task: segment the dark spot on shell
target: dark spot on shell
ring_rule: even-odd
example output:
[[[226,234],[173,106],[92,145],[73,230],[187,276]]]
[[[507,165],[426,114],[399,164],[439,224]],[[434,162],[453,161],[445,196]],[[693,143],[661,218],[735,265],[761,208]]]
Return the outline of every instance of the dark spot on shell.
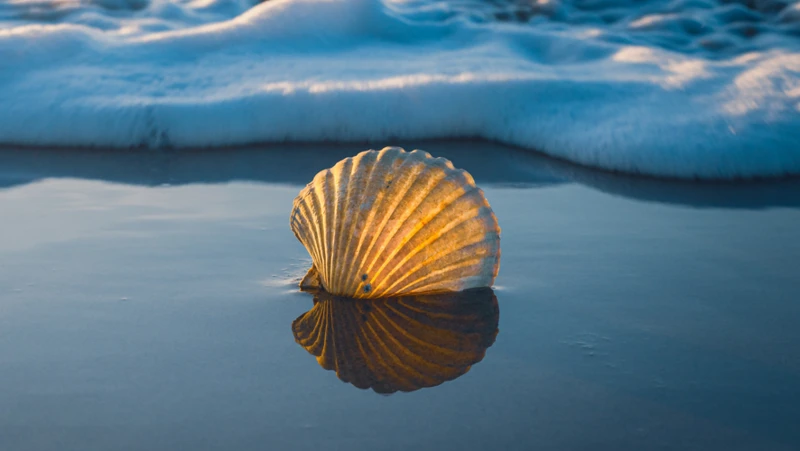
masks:
[[[368,277],[367,274],[363,274],[361,277],[362,282],[363,281],[366,281]]]
[[[371,286],[370,284],[366,284],[363,289],[364,292],[367,293],[371,291]]]
[[[361,317],[362,321],[366,322],[368,318],[367,317],[367,316],[362,314]]]

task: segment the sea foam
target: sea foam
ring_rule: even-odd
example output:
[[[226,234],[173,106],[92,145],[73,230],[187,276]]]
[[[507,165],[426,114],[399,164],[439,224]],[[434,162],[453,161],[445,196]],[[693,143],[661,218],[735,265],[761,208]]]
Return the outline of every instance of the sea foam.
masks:
[[[16,0],[0,5],[0,143],[14,145],[132,147],[205,147],[288,141],[372,141],[382,147],[396,140],[477,137],[532,149],[578,163],[617,171],[683,178],[746,178],[800,173],[800,3],[783,0],[674,0],[668,1],[602,0],[469,1],[273,0],[258,4],[244,0],[89,0]]]

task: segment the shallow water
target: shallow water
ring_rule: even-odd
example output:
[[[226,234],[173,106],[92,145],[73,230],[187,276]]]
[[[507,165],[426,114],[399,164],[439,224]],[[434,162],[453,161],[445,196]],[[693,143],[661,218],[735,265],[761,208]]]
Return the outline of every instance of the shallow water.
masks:
[[[317,171],[361,150],[363,146],[315,146],[185,153],[0,150],[0,450],[131,450],[394,449],[791,450],[800,448],[800,341],[799,262],[800,186],[797,180],[743,185],[688,184],[629,178],[588,171],[516,150],[483,143],[426,143],[420,146],[472,172],[494,208],[503,230],[501,268],[494,294],[499,306],[499,333],[481,361],[462,376],[438,386],[385,396],[342,382],[295,342],[291,322],[313,307],[312,296],[294,288],[311,261],[287,226],[292,199]]]

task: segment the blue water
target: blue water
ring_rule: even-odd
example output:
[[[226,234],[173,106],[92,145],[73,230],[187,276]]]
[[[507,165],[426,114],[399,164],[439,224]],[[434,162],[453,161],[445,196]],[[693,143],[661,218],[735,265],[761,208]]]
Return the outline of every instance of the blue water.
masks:
[[[295,342],[291,322],[313,307],[312,296],[294,289],[311,260],[288,228],[292,199],[317,171],[361,150],[363,146],[315,146],[191,153],[0,150],[0,449],[14,451],[51,450],[428,450],[800,450],[800,271],[800,183],[790,181],[735,185],[672,183],[592,172],[519,151],[482,143],[426,143],[420,146],[471,172],[485,192],[502,226],[502,262],[495,292],[499,308],[499,333],[484,357],[464,375],[439,386],[386,396],[342,382]]]

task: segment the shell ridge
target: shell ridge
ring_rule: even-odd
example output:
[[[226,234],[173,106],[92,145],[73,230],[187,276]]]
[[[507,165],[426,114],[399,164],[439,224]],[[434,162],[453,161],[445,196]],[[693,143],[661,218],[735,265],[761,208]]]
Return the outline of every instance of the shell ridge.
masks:
[[[313,193],[308,197],[308,202],[303,204],[302,208],[307,209],[307,215],[303,217],[308,223],[311,240],[309,244],[311,248],[312,261],[317,270],[319,280],[324,283],[324,279],[321,267],[323,262],[322,258],[323,246],[323,240],[320,213],[317,200]]]
[[[327,285],[330,285],[333,277],[334,265],[332,257],[334,248],[334,238],[335,224],[337,220],[335,209],[336,209],[336,201],[332,206],[326,201],[333,195],[335,199],[336,192],[335,187],[335,176],[332,170],[328,170],[322,188],[324,190],[325,196],[322,203],[324,210],[323,222],[325,230],[325,260],[324,264],[326,268],[325,271],[326,275],[324,279]]]
[[[427,193],[414,197],[414,205],[404,205],[403,201],[407,199],[410,193],[414,192],[420,184],[427,184],[428,179],[421,177],[420,173],[424,173],[427,168],[415,161],[412,166],[419,171],[410,172],[410,174],[404,190],[394,196],[398,199],[394,204],[391,212],[386,215],[387,219],[381,230],[382,241],[378,248],[369,250],[371,251],[366,254],[370,257],[369,264],[365,266],[365,274],[371,274],[376,273],[375,278],[380,270],[375,271],[375,266],[378,262],[379,258],[383,257],[387,247],[393,243],[394,239],[397,235],[406,225],[408,217],[412,215],[417,207],[422,204],[427,196]],[[390,257],[383,258],[384,263],[382,267],[390,262],[393,255]],[[385,227],[388,222],[392,223],[393,227],[387,230]],[[401,206],[407,207],[400,212],[398,218],[396,215]],[[373,283],[373,286],[378,285]]]
[[[364,199],[371,193],[375,193],[374,198],[371,202],[362,202],[359,214],[363,214],[363,209],[367,210],[365,219],[360,232],[357,245],[354,253],[348,255],[362,255],[362,251],[367,240],[374,239],[378,236],[373,233],[365,233],[366,231],[373,230],[376,219],[383,209],[381,208],[385,198],[381,191],[377,189],[375,185],[382,185],[384,180],[379,180],[379,176],[388,172],[382,169],[383,165],[388,165],[393,157],[393,153],[390,148],[385,148],[376,154],[376,158],[372,165],[372,168],[364,194]],[[346,270],[348,273],[348,278],[355,277],[358,271],[363,269],[354,264]],[[347,293],[355,297],[361,297],[361,294],[354,290]]]
[[[353,336],[355,337],[357,346],[360,353],[361,353],[362,361],[365,367],[369,368],[369,371],[373,374],[375,374],[374,367],[375,369],[375,365],[368,356],[374,355],[375,351],[369,344],[369,340],[367,338],[364,330],[361,327]]]
[[[494,256],[491,280],[492,284],[494,283],[499,273],[501,254],[501,249],[500,245],[502,230],[499,224],[499,222],[491,206],[482,189],[478,188],[480,194],[484,201],[484,203],[487,213],[489,224],[489,229],[494,235],[496,237],[494,249]]]
[[[305,205],[304,201],[307,194],[305,188],[295,199],[293,203],[293,208],[292,213],[290,219],[290,226],[296,238],[305,244],[302,237],[306,235],[302,233],[302,226],[299,222],[306,217],[302,213],[301,208]]]
[[[392,374],[394,381],[401,382],[397,384],[406,388],[414,387],[414,383],[409,380],[409,373],[411,372],[401,357],[397,355],[395,347],[402,348],[402,347],[380,323],[379,321],[376,321],[369,326],[374,330],[375,324],[379,327],[382,333],[375,330],[375,335],[380,337],[382,355],[386,358],[382,359],[386,364],[382,366],[384,370]],[[396,346],[390,346],[386,339],[392,342]]]
[[[353,305],[345,302],[340,302],[334,298],[325,301],[330,312],[328,319],[329,323],[329,330],[328,334],[331,338],[332,364],[332,369],[344,380],[349,380],[348,375],[350,375],[343,372],[348,369],[347,360],[347,356],[342,354],[349,354],[346,344],[349,331],[349,327],[353,321]],[[344,342],[345,346],[341,346]]]
[[[346,336],[349,331],[347,327],[336,327],[337,318],[336,311],[337,310],[336,299],[328,301],[330,312],[329,324],[330,334],[332,338],[331,347],[334,363],[336,373],[340,373],[343,369],[342,360],[338,357],[342,355],[342,351],[346,350],[346,346],[339,346],[346,341]],[[340,326],[348,326],[353,320],[353,310],[351,304],[345,304],[348,308],[344,311],[346,319]],[[340,308],[343,303],[339,303]]]
[[[332,315],[330,312],[331,308],[330,304],[326,303],[320,306],[320,312],[321,322],[327,323],[320,327],[319,334],[321,337],[321,347],[317,355],[317,361],[322,367],[330,370],[335,367],[335,354],[331,352],[329,341],[330,319]]]
[[[317,184],[309,187],[310,191],[307,198],[309,202],[306,203],[312,216],[310,219],[314,230],[316,252],[318,257],[314,262],[320,277],[321,281],[324,287],[327,283],[325,275],[324,259],[320,258],[324,255],[325,248],[324,237],[324,221],[322,217],[323,213],[319,198],[317,194]],[[315,179],[315,181],[321,181],[321,172]]]
[[[437,271],[437,274],[429,275],[433,280],[426,283],[423,281],[417,281],[404,288],[412,293],[421,293],[442,292],[440,291],[434,291],[436,287],[441,287],[442,282],[440,278],[449,276],[449,273],[466,268],[477,266],[475,262],[468,260],[464,260]],[[481,276],[473,276],[466,278],[459,279],[459,285],[448,287],[448,291],[462,291],[475,287],[474,279],[479,281],[483,279]]]
[[[306,318],[310,317],[310,311],[309,311],[295,319],[292,324],[292,329],[294,333],[296,343],[297,343],[306,348],[305,344],[306,340],[306,336],[302,333],[305,332],[301,327]]]
[[[423,160],[424,159],[435,159],[427,151],[420,149],[414,149],[408,152],[411,155],[421,155]]]
[[[400,243],[396,244],[383,261],[383,263],[378,269],[373,271],[370,269],[371,273],[374,273],[375,286],[381,287],[386,278],[382,275],[385,268],[391,264],[394,269],[398,266],[394,260],[405,247],[431,220],[441,213],[441,208],[418,219],[413,225],[410,231],[403,236]],[[414,205],[408,208],[409,214],[404,218],[401,225],[408,224],[408,220],[416,213],[420,211],[419,208],[431,197],[427,194],[419,197],[418,202]],[[442,184],[448,177],[446,173],[441,173],[442,177],[435,178],[430,186],[426,185],[426,192],[430,193]],[[392,238],[399,232],[400,228],[398,228]]]
[[[394,349],[398,351],[394,354],[404,363],[401,368],[405,376],[406,382],[410,388],[421,386],[435,386],[440,383],[437,377],[448,371],[447,366],[440,364],[434,360],[424,358],[420,353],[420,349],[409,346],[402,342],[399,337],[392,332],[398,329],[397,325],[393,323],[388,323],[394,326],[391,331],[386,323],[379,323],[394,345]],[[428,348],[435,351],[436,347]]]
[[[380,326],[379,321],[366,322],[366,328],[371,332],[374,339],[369,342],[378,345],[379,349],[373,347],[373,351],[380,351],[376,353],[384,364],[382,366],[382,371],[375,371],[376,374],[381,374],[385,380],[387,371],[397,379],[403,379],[397,370],[402,367],[402,360],[393,352],[392,348],[386,341],[386,331]],[[376,329],[376,322],[380,329]]]
[[[478,216],[471,215],[472,212],[467,211],[462,213],[464,215],[455,217],[449,222],[439,228],[437,235],[432,235],[422,243],[421,243],[411,252],[407,255],[408,259],[396,267],[399,270],[405,271],[403,276],[396,279],[391,285],[384,287],[386,291],[390,291],[400,283],[410,278],[416,277],[416,273],[420,270],[431,265],[437,261],[443,260],[451,254],[459,251],[467,246],[484,241],[485,237],[478,234],[471,234],[467,236],[456,235],[460,238],[459,247],[455,248],[447,248],[430,257],[420,256],[423,251],[430,251],[433,246],[436,246],[448,239],[448,235],[475,220]],[[406,269],[407,265],[416,259],[423,258],[410,268]],[[471,242],[468,240],[475,240]]]
[[[448,320],[459,317],[451,310],[463,303],[469,302],[466,300],[451,300],[459,293],[448,293],[435,295],[424,294],[413,296],[406,296],[399,299],[398,308],[402,307],[403,315],[413,318],[415,321],[425,323],[442,320]],[[404,302],[409,298],[420,302]],[[429,302],[427,298],[434,298]]]
[[[325,246],[323,255],[324,255],[323,265],[325,268],[325,275],[324,279],[327,286],[331,285],[334,267],[333,261],[331,258],[333,251],[333,236],[336,219],[337,219],[334,212],[335,204],[331,205],[328,201],[335,194],[334,183],[334,176],[333,171],[329,170],[326,175],[320,188],[320,199],[323,210],[323,222],[324,237],[323,242]]]
[[[437,234],[433,234],[421,243],[417,244],[415,248],[407,252],[405,257],[399,262],[395,262],[388,274],[382,276],[380,280],[376,281],[376,285],[381,286],[388,280],[410,260],[425,248],[445,235],[451,230],[464,222],[475,219],[476,216],[471,215],[467,217],[458,216],[438,229]],[[409,236],[409,239],[396,249],[394,256],[401,250],[406,250],[406,246],[413,241],[413,238],[419,233],[431,227],[435,227],[433,220],[438,216],[444,214],[449,214],[451,209],[455,208],[459,200],[469,195],[473,190],[461,193],[446,205],[428,218],[428,222],[415,231],[413,235]],[[461,215],[467,215],[471,211],[463,211]],[[386,287],[387,292],[392,287]]]
[[[365,274],[369,274],[377,259],[380,258],[380,247],[376,248],[378,241],[386,241],[386,227],[402,199],[400,194],[404,195],[408,193],[415,180],[411,175],[411,170],[406,173],[401,173],[403,183],[400,184],[400,188],[397,188],[398,184],[397,179],[393,179],[392,191],[387,191],[382,199],[389,199],[387,211],[382,211],[382,218],[379,225],[376,229],[378,232],[374,234],[373,238],[364,253],[364,260],[362,266],[362,270]],[[412,160],[404,159],[400,164],[398,170],[407,165]],[[366,297],[361,293],[357,293],[356,297]]]
[[[327,321],[323,319],[318,321],[318,322],[312,330],[309,336],[310,342],[310,346],[315,349],[319,349],[324,356],[325,340],[325,333],[327,330]],[[319,317],[327,319],[328,316],[327,305],[323,305],[318,313]]]
[[[330,338],[326,341],[329,358],[331,365],[336,372],[340,372],[339,345],[339,341],[343,338],[341,328],[336,328],[337,318],[337,311],[342,309],[337,309],[336,300],[334,299],[326,302],[327,324],[325,334]]]
[[[400,377],[395,370],[396,366],[396,356],[392,355],[394,361],[387,361],[384,357],[388,348],[378,332],[374,328],[372,323],[367,323],[364,329],[365,334],[364,338],[371,350],[370,369],[372,373],[376,376],[376,382],[382,382],[390,378],[387,376],[393,376],[394,379],[399,380]],[[371,335],[372,339],[368,339]]]
[[[327,273],[328,269],[326,263],[325,257],[327,254],[329,240],[327,234],[327,225],[326,223],[327,211],[324,200],[324,190],[325,180],[329,172],[327,169],[323,175],[313,188],[314,193],[312,198],[314,203],[313,205],[316,212],[315,223],[318,230],[318,237],[320,244],[319,252],[321,258],[316,267],[320,273],[320,278],[323,282],[323,286],[329,284]]]
[[[295,334],[295,341],[313,354],[312,350],[316,350],[315,339],[319,336],[314,332],[318,330],[319,316],[319,311],[315,311],[313,309],[298,317],[295,321],[294,320],[292,327]]]
[[[358,223],[360,210],[358,206],[361,202],[365,190],[359,189],[360,185],[358,178],[357,170],[363,163],[364,158],[369,154],[363,152],[354,157],[348,172],[348,178],[349,182],[346,192],[345,201],[346,211],[351,213],[346,215],[341,228],[342,238],[342,246],[337,249],[337,259],[348,256],[349,248],[352,241],[352,237],[355,227]],[[339,287],[341,291],[346,293],[350,292],[350,284],[347,274],[351,268],[347,265],[339,272],[335,284]]]
[[[294,218],[298,225],[296,229],[305,230],[306,233],[295,231],[295,234],[308,250],[312,258],[312,261],[319,261],[319,244],[316,240],[315,235],[312,231],[312,225],[308,215],[304,214],[300,214],[301,211],[307,209],[307,204],[302,204],[298,206],[298,215]]]
[[[413,278],[411,276],[421,269],[430,264],[424,262],[420,264],[412,270],[408,272],[406,276],[399,278],[391,288],[397,287],[399,283],[405,283],[405,285],[401,285],[397,292],[404,292],[414,285],[425,281],[445,270],[451,265],[457,262],[461,262],[474,259],[478,261],[482,260],[484,256],[484,252],[468,254],[463,258],[458,258],[454,261],[448,262],[446,266],[438,270],[431,271],[423,277]],[[457,249],[453,250],[442,256],[437,256],[437,260],[446,261],[445,257],[449,257],[454,254],[464,253],[477,247],[481,251],[483,241],[476,241]],[[448,289],[444,291],[459,291],[467,288],[465,287],[456,290]],[[477,277],[486,277],[482,274],[478,274]],[[415,293],[421,291],[413,290]],[[429,286],[430,284],[424,285]]]
[[[398,366],[404,371],[407,381],[413,381],[412,384],[419,385],[429,385],[436,382],[432,377],[421,372],[408,365],[407,361],[417,362],[418,366],[423,368],[427,368],[428,373],[441,373],[443,369],[447,369],[447,367],[423,358],[413,349],[398,340],[398,337],[390,329],[389,325],[394,326],[390,328],[398,332],[404,330],[386,316],[384,311],[382,313],[385,321],[376,321],[377,327],[381,328],[385,335],[391,342],[394,346],[387,346],[387,349],[396,360],[404,364]],[[400,352],[406,358],[403,359],[395,350]],[[430,348],[436,348],[435,346]]]
[[[369,353],[364,345],[363,341],[364,341],[363,333],[359,332],[353,335],[359,357],[361,367],[365,368],[369,368],[368,357]],[[359,383],[359,388],[368,389],[372,384],[372,380],[365,374],[363,377],[358,379]]]
[[[357,204],[357,212],[351,223],[350,230],[348,234],[347,243],[344,251],[344,255],[354,255],[351,253],[353,244],[358,246],[361,241],[360,238],[363,237],[363,227],[359,228],[360,220],[365,217],[364,209],[365,199],[369,192],[370,182],[372,182],[372,176],[378,161],[376,154],[376,158],[364,166],[365,170],[364,179],[366,180],[365,185],[357,194],[358,203]],[[356,265],[349,265],[343,270],[344,282],[343,291],[350,293],[356,289],[357,284],[353,283],[353,280],[356,276]],[[364,161],[369,156],[375,154],[368,151],[358,155],[363,155],[360,161]],[[359,239],[354,237],[356,230],[359,230]],[[358,166],[354,165],[353,170],[357,169]],[[354,189],[359,188],[355,184]],[[369,211],[366,216],[369,217]]]
[[[340,221],[337,221],[338,217],[337,215],[339,207],[339,190],[338,177],[341,173],[340,168],[343,162],[349,159],[349,158],[339,162],[330,169],[330,174],[329,181],[326,179],[324,204],[326,209],[326,233],[328,249],[325,255],[325,261],[324,266],[327,268],[328,274],[326,281],[328,285],[334,285],[334,262],[333,255],[335,254],[337,237],[336,232],[337,226]]]
[[[410,241],[412,241],[414,236],[427,226],[429,222],[433,221],[438,215],[443,214],[446,209],[463,198],[472,194],[478,189],[478,203],[482,203],[488,205],[482,192],[474,184],[474,182],[466,171],[453,169],[440,180],[438,184],[431,188],[429,192],[433,192],[436,187],[443,182],[451,182],[468,187],[457,196],[451,199],[447,199],[445,203],[439,205],[439,209],[436,213],[424,219],[422,227],[412,231],[400,245],[396,246],[394,250],[390,256],[384,259],[384,263],[378,271],[374,271],[377,277],[382,271],[392,260],[395,256],[401,252]],[[448,160],[441,158],[434,159],[448,164],[451,169],[452,165]],[[396,272],[400,265],[392,264],[392,272]],[[381,281],[385,281],[388,277],[383,277]],[[428,196],[422,199],[423,203]]]
[[[432,240],[427,241],[424,246],[420,245],[420,250],[424,250],[432,247],[435,248],[447,245],[448,235],[452,234],[459,237],[459,247],[449,246],[435,252],[434,256],[418,262],[412,267],[408,269],[404,266],[400,269],[406,270],[406,275],[402,278],[409,278],[418,271],[438,261],[444,261],[450,258],[453,253],[461,252],[466,248],[488,249],[488,254],[495,254],[499,247],[499,233],[492,231],[485,231],[481,224],[485,224],[483,215],[479,214],[471,217],[460,216],[442,227],[443,232]],[[486,253],[481,252],[481,257]],[[490,279],[494,281],[494,276]],[[412,261],[413,257],[407,263]]]
[[[396,322],[391,320],[388,314],[390,310],[407,322],[415,321],[414,319],[390,307],[385,311],[378,312],[386,319],[387,325],[391,325],[395,332],[394,336],[401,336],[414,344],[420,348],[431,350],[439,350],[439,354],[445,354],[451,357],[461,356],[462,352],[439,344],[433,343],[434,340],[424,340],[420,337],[424,334],[427,338],[440,337],[442,341],[450,341],[460,335],[456,332],[448,331],[434,330],[434,333],[429,334],[430,325],[424,325],[425,333],[418,331],[418,334],[413,334]],[[411,347],[402,343],[403,348],[411,349]],[[451,367],[448,365],[436,365],[443,368]],[[443,332],[447,332],[446,337]],[[420,352],[417,352],[417,358]],[[427,362],[431,364],[436,362]]]
[[[331,194],[333,194],[333,214],[331,217],[334,223],[332,225],[331,251],[326,257],[328,266],[331,267],[332,273],[329,282],[332,286],[338,286],[339,278],[333,270],[334,265],[340,252],[342,235],[342,229],[346,221],[337,221],[340,213],[340,209],[348,207],[347,201],[349,174],[348,168],[352,169],[353,157],[342,160],[332,168],[333,178],[333,189]],[[344,204],[342,201],[344,189]]]
[[[431,319],[442,318],[440,310],[435,311],[431,311],[429,307],[430,303],[426,302],[425,297],[429,297],[432,296],[427,294],[418,296],[421,300],[420,304],[424,303],[427,309],[423,309],[421,305],[416,305],[412,302],[405,302],[401,297],[400,304],[406,310],[427,319]],[[411,316],[408,312],[406,315],[410,317]],[[442,296],[440,295],[432,295],[435,296]]]
[[[453,270],[468,266],[479,265],[483,259],[482,255],[467,254],[464,258],[448,263],[448,266],[433,271],[426,275],[408,283],[400,288],[401,291],[418,292],[425,292],[428,287],[441,283],[439,280],[434,279],[434,281],[421,286],[419,284],[437,276],[441,276]],[[455,291],[459,291],[474,287],[462,286]],[[480,274],[473,277],[483,278]],[[473,246],[481,243],[477,241]],[[468,246],[462,249],[466,250]],[[461,282],[465,281],[462,278]]]

